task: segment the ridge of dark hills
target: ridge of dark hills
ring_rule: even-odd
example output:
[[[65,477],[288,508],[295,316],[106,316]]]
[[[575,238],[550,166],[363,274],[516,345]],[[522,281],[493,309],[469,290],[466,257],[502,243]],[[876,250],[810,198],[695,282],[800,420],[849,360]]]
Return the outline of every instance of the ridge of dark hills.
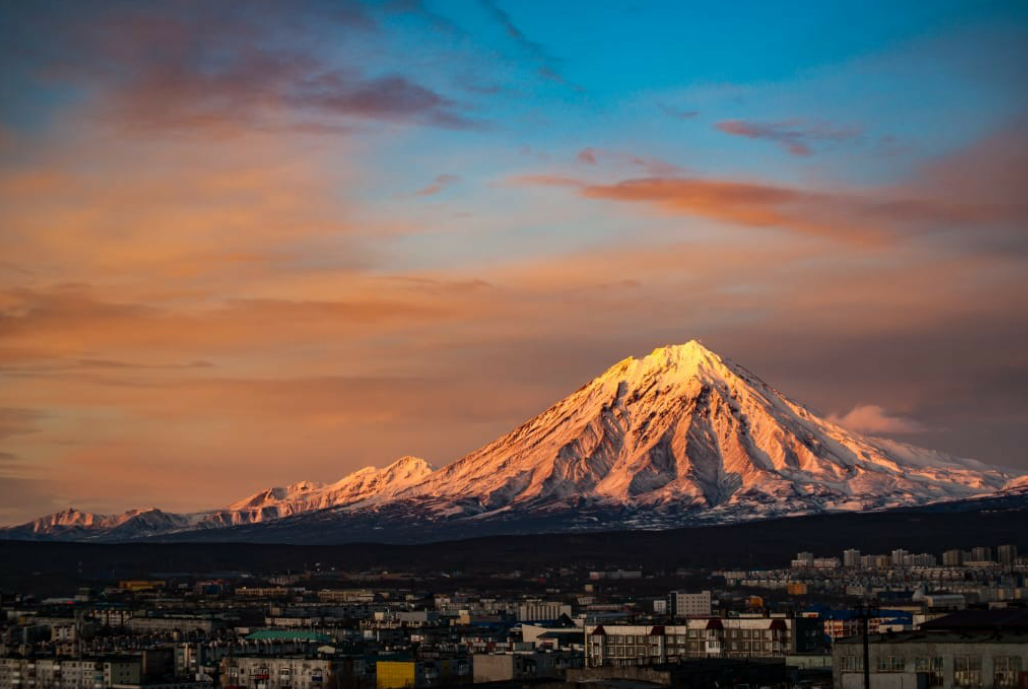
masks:
[[[424,574],[443,571],[480,575],[551,566],[574,566],[594,568],[636,567],[652,571],[680,568],[734,568],[785,567],[798,550],[829,556],[839,556],[844,548],[856,548],[865,553],[885,553],[897,548],[938,554],[947,549],[1011,543],[1028,550],[1028,501],[1024,498],[997,503],[979,502],[970,510],[895,510],[883,512],[811,515],[745,523],[654,531],[604,531],[493,536],[416,544],[349,543],[338,545],[300,545],[261,543],[174,543],[147,541],[110,544],[71,542],[0,541],[0,589],[16,589],[34,585],[126,579],[162,573],[187,573],[203,576],[215,572],[238,571],[264,573],[311,570],[317,562],[322,570],[367,571],[376,569]]]

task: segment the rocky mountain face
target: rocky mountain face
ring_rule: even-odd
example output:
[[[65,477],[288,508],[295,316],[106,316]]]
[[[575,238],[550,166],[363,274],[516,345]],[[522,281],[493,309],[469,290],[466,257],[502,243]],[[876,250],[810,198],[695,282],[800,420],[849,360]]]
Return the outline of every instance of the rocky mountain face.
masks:
[[[834,510],[859,510],[968,496],[1000,489],[1010,477],[979,463],[883,439],[866,438],[830,423],[782,395],[742,367],[724,360],[695,341],[685,345],[661,348],[643,359],[626,358],[550,409],[487,446],[442,469],[401,495],[421,501],[438,513],[450,513],[458,503],[471,512],[530,507],[535,509],[583,502],[682,511],[702,511],[709,516],[740,516]]]
[[[419,458],[405,457],[382,469],[367,467],[331,484],[305,482],[261,491],[221,510],[174,516],[154,510],[106,516],[67,511],[7,530],[7,537],[56,537],[116,540],[159,534],[203,533],[209,536],[250,538],[262,529],[288,540],[309,529],[352,529],[357,533],[385,533],[416,520],[419,524],[461,528],[449,532],[471,534],[489,522],[510,530],[566,528],[661,527],[824,512],[886,509],[987,495],[1024,482],[981,463],[885,439],[865,437],[827,421],[773,389],[750,372],[695,342],[660,348],[641,359],[627,358],[528,422],[482,448],[438,470]]]

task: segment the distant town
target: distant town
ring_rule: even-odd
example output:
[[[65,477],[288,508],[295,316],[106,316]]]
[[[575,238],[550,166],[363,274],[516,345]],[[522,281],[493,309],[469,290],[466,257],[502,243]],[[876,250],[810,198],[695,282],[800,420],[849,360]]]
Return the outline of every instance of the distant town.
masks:
[[[415,689],[475,684],[503,689],[528,686],[639,689],[650,687],[816,687],[894,689],[1025,687],[1028,680],[1028,559],[1008,544],[932,553],[801,552],[777,569],[735,570],[553,567],[472,575],[459,571],[346,571],[316,564],[307,571],[183,573],[155,572],[145,578],[97,583],[86,576],[71,590],[46,594],[0,589],[0,689]]]

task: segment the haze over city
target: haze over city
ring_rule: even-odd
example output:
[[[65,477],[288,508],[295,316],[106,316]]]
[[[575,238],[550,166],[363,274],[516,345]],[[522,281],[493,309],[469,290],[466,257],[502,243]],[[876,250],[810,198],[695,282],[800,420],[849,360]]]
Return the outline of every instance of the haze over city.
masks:
[[[1023,2],[753,3],[698,7],[691,3],[480,2],[274,3],[0,3],[0,526],[14,525],[70,506],[104,514],[151,506],[185,512],[224,506],[260,489],[306,480],[332,482],[365,466],[383,467],[406,454],[443,466],[508,432],[625,358],[697,339],[838,425],[1020,472],[1028,470],[1028,279],[1025,186],[1028,170],[1028,10]]]

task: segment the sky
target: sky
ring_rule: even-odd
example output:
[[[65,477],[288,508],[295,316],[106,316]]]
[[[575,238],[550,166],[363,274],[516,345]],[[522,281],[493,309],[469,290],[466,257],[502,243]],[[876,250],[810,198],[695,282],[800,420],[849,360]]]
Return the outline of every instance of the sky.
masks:
[[[693,339],[747,367],[790,397],[852,428],[1028,472],[1028,3],[1014,2],[698,2],[499,0],[384,0],[380,2],[68,2],[0,0],[0,524],[14,524],[69,507],[104,513],[153,505],[174,511],[221,507],[261,488],[304,480],[333,481],[354,470],[411,454],[443,466],[517,426],[625,357]]]

